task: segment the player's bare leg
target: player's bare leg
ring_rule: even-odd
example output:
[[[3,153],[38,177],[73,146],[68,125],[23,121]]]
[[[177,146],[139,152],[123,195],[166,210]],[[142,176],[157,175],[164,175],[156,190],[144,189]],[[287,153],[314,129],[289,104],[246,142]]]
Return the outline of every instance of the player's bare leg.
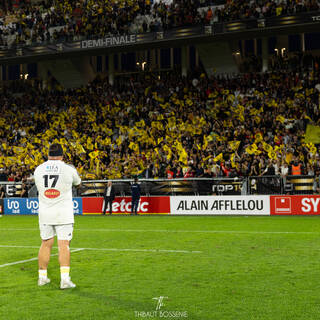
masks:
[[[51,250],[54,242],[54,238],[53,238],[46,240],[42,240],[42,242],[41,246],[39,250],[38,259],[39,271],[39,275],[38,286],[42,286],[50,282],[50,280],[47,276],[47,269],[50,259]]]
[[[69,274],[70,270],[70,250],[69,246],[70,242],[69,240],[58,240],[59,256],[60,269],[61,275],[61,279],[60,288],[62,289],[73,288],[77,286],[71,281]]]

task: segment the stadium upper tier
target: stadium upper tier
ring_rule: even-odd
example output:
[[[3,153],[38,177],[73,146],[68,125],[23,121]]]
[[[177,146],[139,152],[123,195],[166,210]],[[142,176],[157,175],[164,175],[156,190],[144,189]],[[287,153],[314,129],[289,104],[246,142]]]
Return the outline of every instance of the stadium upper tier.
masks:
[[[65,150],[66,161],[74,164],[84,178],[131,178],[134,174],[142,177],[241,176],[267,174],[286,174],[293,160],[298,161],[306,174],[319,174],[320,162],[319,151],[313,143],[303,143],[307,123],[320,124],[319,109],[319,66],[316,62],[312,71],[298,67],[294,72],[278,72],[239,75],[232,77],[213,77],[209,79],[203,74],[195,74],[185,79],[175,73],[169,73],[160,78],[153,74],[144,74],[130,80],[118,81],[115,86],[110,86],[107,81],[97,79],[86,87],[74,90],[64,90],[54,82],[44,88],[42,83],[37,81],[19,81],[3,87],[0,98],[1,117],[0,142],[1,153],[0,162],[5,169],[10,180],[20,180],[31,175],[35,167],[45,160],[49,143],[60,142]]]
[[[257,0],[248,2],[243,0],[229,1],[221,6],[221,1],[201,0],[176,0],[150,3],[150,1],[140,0],[112,0],[108,1],[100,0],[59,0],[43,1],[36,4],[26,0],[5,1],[0,4],[0,46],[7,48],[16,45],[29,45],[39,43],[62,41],[75,41],[85,38],[122,34],[151,32],[171,29],[175,27],[188,26],[245,19],[269,17],[287,15],[309,11],[318,11],[320,7],[319,0],[309,0],[263,1]]]

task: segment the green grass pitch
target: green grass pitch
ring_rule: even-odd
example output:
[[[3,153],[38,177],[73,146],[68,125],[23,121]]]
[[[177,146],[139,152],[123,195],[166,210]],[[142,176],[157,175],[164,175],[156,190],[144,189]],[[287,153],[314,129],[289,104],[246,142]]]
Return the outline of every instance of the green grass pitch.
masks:
[[[38,320],[57,319],[102,319],[113,320],[146,319],[197,319],[201,320],[246,319],[294,320],[309,319],[320,319],[320,221],[318,217],[169,217],[162,216],[142,217],[108,217],[90,216],[76,217],[75,231],[71,246],[72,250],[80,249],[72,253],[71,275],[78,288],[63,291],[59,289],[60,274],[55,247],[47,273],[52,282],[44,287],[37,287],[37,254],[40,241],[36,216],[3,216],[0,220],[0,319]],[[156,310],[157,300],[152,298],[165,297],[160,310]]]

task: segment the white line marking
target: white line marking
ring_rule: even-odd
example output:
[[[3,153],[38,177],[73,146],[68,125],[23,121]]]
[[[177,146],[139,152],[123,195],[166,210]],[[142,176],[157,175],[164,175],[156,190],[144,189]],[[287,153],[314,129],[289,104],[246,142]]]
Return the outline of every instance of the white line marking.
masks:
[[[38,257],[34,257],[34,258],[23,260],[13,262],[0,265],[0,268],[13,265],[21,264],[27,262],[38,260]],[[84,250],[83,248],[79,248],[70,251],[71,253],[80,251]],[[17,247],[21,248],[24,246],[8,246],[11,247]],[[57,252],[56,254],[52,254],[51,256],[57,256],[58,254]],[[0,246],[3,247],[9,247],[7,246]],[[32,248],[34,248],[33,245]],[[27,247],[29,248],[28,245]]]
[[[235,234],[319,234],[320,232],[314,232],[310,231],[302,232],[304,231],[299,232],[293,231],[248,231],[226,230],[181,230],[149,229],[80,229],[75,228],[75,231],[86,232],[134,232],[141,233],[150,232],[157,233],[155,232],[164,233],[199,233],[218,234],[216,233]],[[0,229],[0,231],[40,231],[37,229],[32,228],[20,229],[10,228],[4,229]]]
[[[83,249],[87,250],[108,251],[118,251],[137,252],[146,252],[165,253],[202,253],[202,251],[197,251],[179,250],[161,249],[134,249],[116,248],[85,248]]]
[[[277,231],[247,231],[225,230],[161,230],[143,229],[145,230],[133,229],[75,229],[78,231],[91,232],[89,231],[98,232],[138,232],[136,233],[152,232],[157,233],[155,232],[164,233],[206,233],[210,234],[221,233],[230,234],[228,233],[241,234],[295,234],[319,234],[320,232],[311,232]]]
[[[73,248],[71,252],[74,252],[82,250],[103,251],[125,252],[145,252],[164,253],[202,253],[202,251],[197,251],[181,250],[161,249],[146,249],[116,248]],[[0,245],[0,248],[38,248],[40,247],[33,246],[29,246],[9,245]],[[54,247],[52,248],[56,248],[58,247]]]

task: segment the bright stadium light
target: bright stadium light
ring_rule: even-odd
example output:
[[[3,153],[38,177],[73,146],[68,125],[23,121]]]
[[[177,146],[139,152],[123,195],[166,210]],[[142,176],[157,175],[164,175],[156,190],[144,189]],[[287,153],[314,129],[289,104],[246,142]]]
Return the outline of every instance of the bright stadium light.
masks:
[[[25,74],[21,73],[20,75],[20,79],[22,79],[27,80],[29,75],[28,73]]]

